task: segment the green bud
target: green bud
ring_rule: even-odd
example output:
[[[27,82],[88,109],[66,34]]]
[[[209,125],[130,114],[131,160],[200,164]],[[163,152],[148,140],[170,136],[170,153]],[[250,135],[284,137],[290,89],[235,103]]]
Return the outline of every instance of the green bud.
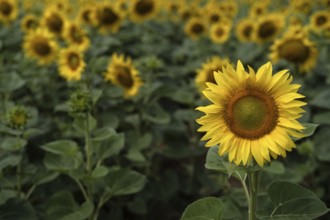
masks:
[[[8,112],[6,116],[8,126],[16,129],[20,129],[25,127],[26,126],[29,119],[30,118],[28,110],[23,106],[18,105],[13,107],[8,111]]]
[[[90,93],[85,91],[78,90],[78,91],[73,92],[70,97],[69,102],[70,108],[70,112],[75,113],[86,113],[91,111],[93,106],[92,98]]]

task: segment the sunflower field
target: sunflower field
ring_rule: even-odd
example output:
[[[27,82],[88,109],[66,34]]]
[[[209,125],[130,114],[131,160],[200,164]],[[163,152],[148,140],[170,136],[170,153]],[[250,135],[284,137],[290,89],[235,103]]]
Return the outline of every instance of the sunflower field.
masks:
[[[78,0],[0,0],[0,220],[223,220],[330,220],[330,0]]]

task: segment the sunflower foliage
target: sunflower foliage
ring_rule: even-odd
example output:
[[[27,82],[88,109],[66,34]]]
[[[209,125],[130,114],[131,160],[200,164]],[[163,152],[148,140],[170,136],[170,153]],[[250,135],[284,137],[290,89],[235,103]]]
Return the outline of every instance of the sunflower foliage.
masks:
[[[329,219],[330,196],[328,135],[330,131],[330,67],[328,62],[330,55],[330,31],[329,0],[256,1],[244,0],[96,0],[0,0],[0,220],[44,220],[157,219],[161,220],[178,219],[184,220],[201,219],[252,219],[248,214],[252,194],[256,196],[255,219]],[[253,182],[252,173],[258,173],[260,178]]]

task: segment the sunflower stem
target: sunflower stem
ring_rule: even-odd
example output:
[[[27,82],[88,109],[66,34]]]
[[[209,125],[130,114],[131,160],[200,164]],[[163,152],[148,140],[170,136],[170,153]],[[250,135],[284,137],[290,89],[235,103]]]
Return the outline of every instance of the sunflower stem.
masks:
[[[259,171],[252,170],[248,175],[249,175],[249,188],[250,192],[249,207],[249,220],[256,220],[257,201],[258,185]]]

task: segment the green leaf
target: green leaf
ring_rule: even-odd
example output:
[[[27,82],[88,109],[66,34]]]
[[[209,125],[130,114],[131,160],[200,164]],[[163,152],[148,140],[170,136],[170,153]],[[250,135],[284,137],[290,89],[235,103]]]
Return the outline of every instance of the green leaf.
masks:
[[[0,92],[11,92],[16,90],[22,87],[25,83],[25,82],[17,73],[13,72],[9,73],[3,74],[0,74]]]
[[[74,199],[74,198],[71,192],[67,191],[60,191],[51,196],[48,200],[46,204],[46,212],[47,220],[58,220],[70,214],[75,212],[78,208],[78,206]]]
[[[272,161],[270,165],[271,166],[266,167],[265,166],[263,170],[270,173],[277,174],[281,174],[285,172],[285,170],[284,165],[280,162],[276,161]]]
[[[34,209],[30,203],[26,201],[17,200],[16,198],[11,198],[4,204],[0,206],[0,219],[3,220],[37,220],[37,217]]]
[[[108,168],[104,166],[99,166],[95,168],[92,173],[92,178],[99,178],[107,175],[108,173]]]
[[[94,89],[92,92],[92,101],[94,106],[96,103],[100,98],[102,96],[103,90],[98,89]]]
[[[59,155],[47,152],[45,157],[44,159],[44,163],[47,169],[62,172],[67,172],[78,169],[80,167],[82,160],[82,156],[81,152],[79,152],[73,156],[71,156]]]
[[[0,205],[4,204],[8,199],[13,198],[17,196],[17,192],[14,190],[6,189],[2,189],[0,192]]]
[[[330,109],[330,90],[328,90],[330,89],[326,90],[316,95],[310,103],[312,105],[313,105],[317,107],[323,108]]]
[[[135,193],[141,191],[146,183],[146,177],[142,174],[138,173],[138,172],[126,169],[118,169],[120,170],[115,170],[109,171],[109,172],[105,180],[109,191],[110,191],[110,194],[114,196],[127,195]]]
[[[94,209],[94,205],[90,201],[86,201],[78,210],[60,219],[61,220],[84,220],[88,218],[92,213]]]
[[[51,142],[44,145],[41,148],[48,152],[58,155],[70,156],[74,156],[78,154],[79,153],[79,149],[78,145],[74,141],[68,140],[60,140],[52,142]]]
[[[259,211],[258,214],[261,220],[276,219],[299,220],[309,220],[314,219],[327,213],[329,210],[324,203],[315,196],[313,192],[310,191],[299,185],[288,182],[282,181],[278,181],[271,184],[268,190],[268,194],[270,198],[273,203],[273,210],[269,214],[265,211]]]
[[[86,120],[85,117],[81,117],[79,116],[78,118],[78,116],[74,118],[74,122],[73,125],[80,133],[84,133],[85,131],[86,124]],[[89,130],[92,131],[96,128],[97,124],[97,122],[95,118],[91,115],[90,114],[88,118],[89,120]]]
[[[18,154],[13,154],[7,155],[9,154],[5,154],[0,156],[0,171],[1,171],[5,168],[9,166],[17,166],[20,162],[22,158],[22,155]]]
[[[0,145],[1,147],[1,149],[9,151],[19,151],[26,146],[27,142],[27,141],[21,138],[12,137],[8,137],[4,139]]]
[[[144,115],[144,119],[154,123],[157,124],[165,124],[169,123],[170,119],[170,115],[158,104],[152,104],[147,110]]]
[[[100,132],[98,136],[97,136],[91,140],[93,147],[94,145],[94,150],[99,159],[103,160],[112,156],[117,155],[118,155],[121,150],[123,149],[125,140],[124,134],[122,133],[117,134],[112,128],[108,128],[104,130],[103,131],[105,132],[101,132]],[[109,132],[106,132],[104,131],[108,131]]]
[[[180,220],[210,220],[221,220],[223,215],[223,204],[221,200],[217,198],[213,197],[205,197],[207,198],[200,199],[194,202],[187,207],[184,212]]]

